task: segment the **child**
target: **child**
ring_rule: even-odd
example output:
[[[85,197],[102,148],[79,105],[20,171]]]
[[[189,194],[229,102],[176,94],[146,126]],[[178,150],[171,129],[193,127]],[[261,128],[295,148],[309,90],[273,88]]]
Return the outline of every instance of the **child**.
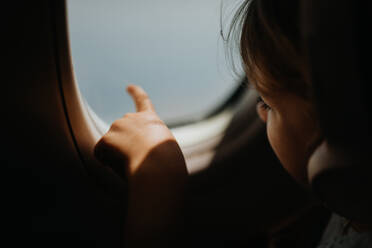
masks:
[[[268,138],[273,149],[283,166],[301,186],[308,187],[307,172],[307,164],[310,156],[322,140],[321,131],[318,124],[311,93],[311,83],[307,74],[306,57],[301,46],[301,38],[299,24],[299,1],[293,0],[280,1],[276,0],[248,0],[243,3],[234,19],[235,31],[239,29],[240,41],[240,49],[245,71],[250,82],[258,92],[260,96],[257,106],[257,113],[266,125]],[[129,185],[129,200],[126,239],[134,246],[144,245],[147,240],[155,240],[158,235],[171,235],[172,226],[176,220],[177,213],[182,205],[182,192],[187,176],[185,162],[181,151],[174,137],[164,123],[159,119],[147,94],[139,86],[131,85],[127,88],[135,103],[138,112],[128,114],[113,123],[108,133],[103,136],[96,146],[95,155],[105,164],[122,164],[126,167]],[[364,241],[369,239],[364,237]]]

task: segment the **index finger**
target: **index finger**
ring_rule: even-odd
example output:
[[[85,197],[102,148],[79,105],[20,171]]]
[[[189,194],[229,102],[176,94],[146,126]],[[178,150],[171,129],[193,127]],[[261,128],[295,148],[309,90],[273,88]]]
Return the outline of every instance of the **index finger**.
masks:
[[[154,107],[150,99],[147,94],[141,87],[134,85],[129,85],[127,88],[128,93],[130,94],[133,99],[134,100],[137,112],[148,111],[155,111]]]

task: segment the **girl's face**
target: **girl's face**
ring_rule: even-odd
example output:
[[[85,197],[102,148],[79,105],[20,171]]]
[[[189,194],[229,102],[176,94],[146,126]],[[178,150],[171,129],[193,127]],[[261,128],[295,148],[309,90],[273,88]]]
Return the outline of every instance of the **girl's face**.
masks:
[[[269,141],[274,151],[285,169],[301,184],[306,186],[308,185],[307,172],[307,163],[315,148],[314,146],[319,138],[318,130],[314,116],[311,116],[311,110],[309,104],[303,99],[291,93],[276,93],[271,96],[261,95],[257,105],[257,111],[259,116],[266,124],[267,133]]]

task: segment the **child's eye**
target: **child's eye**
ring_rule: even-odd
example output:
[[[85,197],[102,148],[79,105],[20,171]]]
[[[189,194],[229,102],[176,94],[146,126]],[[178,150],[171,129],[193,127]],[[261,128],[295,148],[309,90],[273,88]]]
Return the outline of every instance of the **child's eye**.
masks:
[[[259,96],[257,99],[257,103],[258,107],[263,109],[265,110],[269,110],[272,108],[266,103],[265,102],[262,98],[262,97]]]

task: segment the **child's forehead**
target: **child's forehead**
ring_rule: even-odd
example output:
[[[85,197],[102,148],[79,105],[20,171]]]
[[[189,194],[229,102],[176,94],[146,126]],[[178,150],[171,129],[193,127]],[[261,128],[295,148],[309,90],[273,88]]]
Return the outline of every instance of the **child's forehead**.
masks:
[[[251,70],[247,70],[247,79],[249,87],[250,87],[257,91],[261,96],[269,98],[276,98],[283,97],[288,94],[294,95],[308,101],[311,101],[312,89],[310,82],[308,82],[304,76],[302,77],[288,75],[282,74],[281,76],[273,75],[270,71],[270,69],[264,68],[263,69],[256,66],[252,65],[250,69]]]
[[[283,94],[283,90],[274,83],[270,83],[267,79],[259,78],[261,79],[253,78],[248,78],[247,83],[247,87],[250,89],[254,90],[261,96],[268,98],[277,97]]]

